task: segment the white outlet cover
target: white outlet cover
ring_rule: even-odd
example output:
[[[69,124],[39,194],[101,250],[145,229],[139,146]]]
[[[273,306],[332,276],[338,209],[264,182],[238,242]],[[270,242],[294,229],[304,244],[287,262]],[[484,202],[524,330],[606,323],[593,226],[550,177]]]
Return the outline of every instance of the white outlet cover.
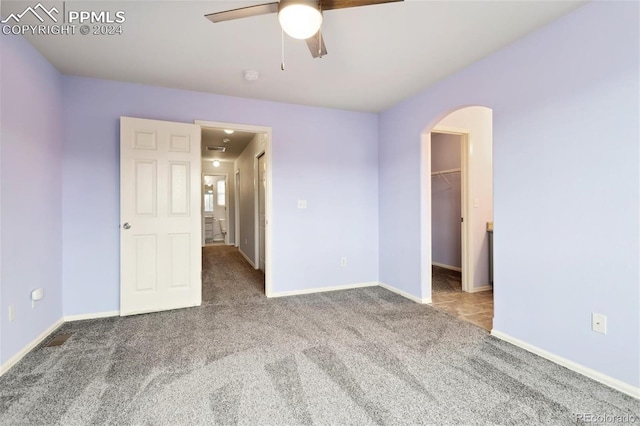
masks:
[[[297,205],[298,205],[298,209],[306,209],[307,207],[307,200],[298,200]]]
[[[38,289],[34,289],[31,293],[31,299],[34,301],[41,300],[44,296],[43,289],[41,288],[36,288]]]
[[[596,313],[592,313],[592,331],[597,332],[602,334],[606,334],[607,332],[606,316],[601,314]]]

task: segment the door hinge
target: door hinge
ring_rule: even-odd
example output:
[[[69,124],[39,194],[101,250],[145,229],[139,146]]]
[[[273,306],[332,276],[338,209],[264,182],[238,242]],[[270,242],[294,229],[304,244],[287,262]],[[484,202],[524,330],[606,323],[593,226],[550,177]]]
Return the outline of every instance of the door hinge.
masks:
[[[462,216],[461,221],[462,224],[464,222],[464,218]]]

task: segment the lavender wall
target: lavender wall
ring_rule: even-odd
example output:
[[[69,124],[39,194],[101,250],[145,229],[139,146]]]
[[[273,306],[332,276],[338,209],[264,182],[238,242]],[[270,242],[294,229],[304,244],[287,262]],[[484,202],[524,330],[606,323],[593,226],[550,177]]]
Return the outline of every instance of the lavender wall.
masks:
[[[60,74],[25,40],[18,36],[2,36],[0,59],[1,112],[0,117],[1,140],[0,193],[2,198],[0,220],[1,233],[0,312],[1,323],[0,352],[0,364],[4,363],[62,317],[62,285],[61,281],[62,241],[61,171],[62,157],[62,86]],[[45,296],[35,309],[31,308],[30,293],[36,287],[43,287]],[[8,323],[8,307],[12,303],[16,309],[16,321]]]
[[[432,261],[444,265],[461,268],[461,226],[460,222],[461,212],[461,173],[445,175],[447,180],[437,175],[432,177]],[[459,135],[432,133],[431,140],[431,162],[432,172],[461,168],[461,139]]]
[[[640,383],[639,196],[639,29],[639,4],[635,2],[593,2],[381,114],[380,121],[380,192],[387,195],[380,198],[380,280],[420,297],[420,134],[448,113],[463,106],[483,105],[494,109],[495,329],[637,387]],[[590,330],[591,311],[608,315],[608,335],[596,334]]]
[[[65,76],[63,80],[65,133],[63,174],[64,308],[65,315],[102,312],[117,310],[119,305],[119,116],[128,116],[173,121],[192,122],[196,119],[273,127],[273,292],[282,292],[378,280],[378,188],[377,115],[252,100],[201,93]],[[308,200],[308,210],[298,210],[296,201],[301,198]],[[348,268],[340,267],[340,257],[349,258]],[[327,227],[336,238],[327,238]]]

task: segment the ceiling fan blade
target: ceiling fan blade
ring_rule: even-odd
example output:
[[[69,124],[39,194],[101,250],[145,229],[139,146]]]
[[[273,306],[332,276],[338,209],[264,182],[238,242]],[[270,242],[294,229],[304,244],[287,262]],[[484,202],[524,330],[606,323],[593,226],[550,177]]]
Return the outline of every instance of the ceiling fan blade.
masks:
[[[204,16],[214,23],[261,15],[273,13],[277,13],[279,3],[277,2],[247,7],[236,9],[208,14]]]
[[[347,8],[363,6],[374,5],[388,3],[404,1],[404,0],[321,0],[322,10],[329,10]]]
[[[326,45],[325,47],[324,39],[321,35],[321,31],[318,31],[315,35],[305,40],[309,48],[313,58],[319,58],[327,54]],[[322,50],[320,52],[320,42],[322,46]]]

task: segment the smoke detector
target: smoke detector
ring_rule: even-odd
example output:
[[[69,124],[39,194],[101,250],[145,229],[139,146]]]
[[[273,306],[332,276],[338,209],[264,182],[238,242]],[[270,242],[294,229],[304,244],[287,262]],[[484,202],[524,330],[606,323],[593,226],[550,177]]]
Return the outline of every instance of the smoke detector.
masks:
[[[245,80],[250,81],[255,81],[259,79],[259,72],[254,70],[248,70],[244,72],[244,76]]]

